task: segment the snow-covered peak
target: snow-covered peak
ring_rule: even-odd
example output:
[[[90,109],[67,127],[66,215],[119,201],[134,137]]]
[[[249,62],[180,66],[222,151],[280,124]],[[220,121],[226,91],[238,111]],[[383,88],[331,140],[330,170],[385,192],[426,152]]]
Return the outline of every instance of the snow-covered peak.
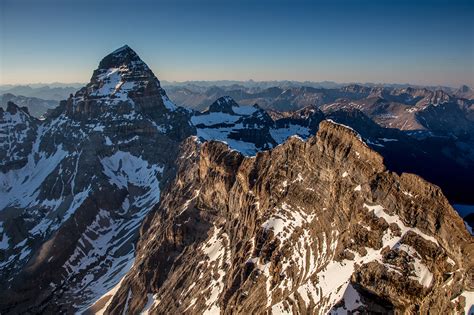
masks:
[[[99,65],[98,69],[94,71],[89,87],[88,94],[93,97],[110,97],[115,99],[115,102],[120,101],[126,101],[129,97],[129,92],[142,90],[150,84],[154,85],[160,89],[160,84],[158,80],[151,70],[129,46],[125,45],[103,58]]]
[[[100,61],[98,68],[94,71],[89,84],[75,94],[73,101],[74,106],[79,106],[79,112],[92,112],[95,106],[110,105],[116,105],[127,103],[141,107],[145,103],[154,105],[154,107],[161,107],[166,111],[173,111],[177,108],[169,99],[162,88],[158,79],[152,71],[136,52],[127,45],[124,45],[106,56]]]
[[[432,92],[429,98],[428,99],[429,104],[438,105],[444,104],[444,103],[452,101],[452,99],[451,95],[442,90],[437,90],[433,92]]]
[[[228,96],[223,96],[216,100],[216,103],[220,104],[221,103],[229,103],[234,104],[238,106],[238,105],[234,100],[232,97]]]

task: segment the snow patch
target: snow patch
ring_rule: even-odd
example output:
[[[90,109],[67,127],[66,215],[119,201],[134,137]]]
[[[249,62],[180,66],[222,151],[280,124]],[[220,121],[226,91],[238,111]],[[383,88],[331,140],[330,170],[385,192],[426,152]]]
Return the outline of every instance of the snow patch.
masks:
[[[303,138],[306,138],[310,136],[310,132],[309,128],[300,125],[290,124],[286,127],[271,129],[270,130],[270,134],[275,141],[280,144],[284,142],[289,138],[292,136],[297,135]]]
[[[436,244],[437,245],[439,245],[436,239],[437,238],[435,238],[424,233],[417,228],[407,227],[401,220],[398,215],[389,215],[389,214],[385,212],[383,207],[379,205],[375,205],[371,206],[364,203],[364,207],[368,209],[370,211],[374,211],[374,214],[378,217],[384,218],[388,224],[390,224],[394,223],[400,227],[403,236],[406,232],[411,231],[412,231],[417,234],[418,234],[422,237]]]

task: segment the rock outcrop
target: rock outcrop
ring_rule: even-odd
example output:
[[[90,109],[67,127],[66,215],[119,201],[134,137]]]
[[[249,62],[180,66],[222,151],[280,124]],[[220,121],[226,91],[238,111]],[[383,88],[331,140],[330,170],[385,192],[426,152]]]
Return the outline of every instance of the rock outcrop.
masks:
[[[198,314],[219,312],[223,314],[296,313],[330,313],[359,311],[365,313],[462,313],[473,294],[474,238],[466,231],[462,220],[449,204],[439,188],[412,174],[396,174],[386,169],[381,156],[367,146],[353,130],[325,120],[320,126],[317,135],[305,142],[295,136],[272,150],[259,153],[254,157],[246,157],[218,142],[201,143],[192,137],[182,145],[177,176],[164,192],[159,206],[147,218],[142,227],[135,262],[129,273],[113,291],[105,295],[95,310],[101,309],[110,314],[121,312],[133,314],[146,311],[155,314],[171,313]]]
[[[195,113],[191,120],[196,128],[197,136],[203,140],[219,140],[227,143],[233,148],[247,155],[254,155],[256,152],[269,149],[282,142],[274,139],[272,132],[274,123],[271,117],[262,109],[258,105],[250,106],[239,106],[232,98],[227,96],[218,99],[205,111],[201,113]]]
[[[38,125],[38,120],[30,115],[28,109],[25,107],[20,107],[12,102],[8,102],[6,109],[0,108],[0,144],[1,152],[0,171],[4,171],[10,169],[17,169],[22,167],[27,163],[28,155],[31,153],[34,139],[36,136]]]
[[[467,119],[458,105],[451,103],[427,106],[424,110],[408,114],[422,117],[423,124],[416,123],[421,129],[417,131],[400,130],[391,126],[382,127],[377,119],[374,122],[373,113],[387,118],[393,107],[389,102],[377,100],[372,109],[358,107],[356,103],[346,100],[323,107],[324,112],[312,105],[294,112],[280,112],[272,111],[268,114],[257,106],[238,106],[231,97],[224,97],[217,100],[210,110],[195,114],[191,119],[196,128],[198,137],[203,140],[217,140],[225,142],[232,148],[248,156],[254,155],[260,151],[273,148],[293,135],[306,139],[316,133],[320,122],[326,118],[352,127],[360,134],[366,143],[384,157],[388,166],[394,171],[415,173],[440,186],[450,201],[455,204],[473,204],[474,197],[471,193],[474,174],[474,124]],[[425,131],[423,125],[431,125],[431,131]],[[406,89],[409,93],[416,94],[414,89]],[[404,111],[408,108],[404,104],[400,110]],[[402,126],[407,120],[400,120]]]

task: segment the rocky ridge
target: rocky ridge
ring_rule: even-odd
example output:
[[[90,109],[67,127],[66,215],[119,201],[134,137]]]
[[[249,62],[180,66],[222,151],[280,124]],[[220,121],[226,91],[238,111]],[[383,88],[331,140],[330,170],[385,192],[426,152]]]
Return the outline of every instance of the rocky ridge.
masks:
[[[280,139],[275,140],[271,133],[273,125],[273,121],[267,113],[257,105],[251,106],[240,106],[229,96],[219,98],[211,105],[207,111],[201,112],[196,112],[190,120],[196,128],[198,137],[204,140],[219,140],[227,143],[233,148],[247,155],[253,155],[259,151],[269,149],[278,144]]]
[[[38,120],[30,115],[28,109],[25,107],[20,107],[12,102],[8,102],[7,105],[6,110],[0,109],[0,146],[4,153],[0,162],[0,170],[13,169],[23,167],[27,162],[27,156],[31,153],[33,140],[36,135],[38,126]]]
[[[381,126],[368,112],[353,106],[320,109],[316,106],[309,106],[294,112],[281,112],[271,111],[267,113],[256,106],[239,105],[230,97],[219,98],[210,109],[201,113],[195,113],[191,119],[201,140],[219,140],[227,143],[231,148],[251,156],[262,150],[273,148],[293,135],[306,139],[316,133],[320,122],[325,119],[330,119],[350,126],[356,130],[370,147],[383,155],[389,167],[398,172],[413,172],[440,186],[453,203],[473,204],[474,200],[469,192],[472,188],[471,179],[474,175],[474,154],[472,142],[474,138],[473,127],[453,104],[430,105],[423,114],[427,121],[431,121],[431,131],[421,130],[411,133],[395,128]],[[447,125],[453,126],[447,134],[443,130]],[[449,108],[454,110],[448,115]],[[216,106],[219,101],[222,106]]]
[[[164,193],[160,205],[142,226],[136,261],[128,274],[113,292],[104,296],[100,307],[108,313],[124,312],[173,313],[199,314],[220,312],[224,314],[273,313],[334,313],[350,311],[389,313],[460,313],[472,303],[474,285],[472,281],[474,241],[464,228],[462,220],[451,207],[439,188],[412,174],[398,175],[387,170],[380,155],[369,148],[354,131],[338,124],[323,121],[316,136],[305,142],[296,136],[272,150],[259,153],[254,157],[246,157],[218,142],[201,143],[194,138],[184,142],[178,161],[179,169],[176,178]]]

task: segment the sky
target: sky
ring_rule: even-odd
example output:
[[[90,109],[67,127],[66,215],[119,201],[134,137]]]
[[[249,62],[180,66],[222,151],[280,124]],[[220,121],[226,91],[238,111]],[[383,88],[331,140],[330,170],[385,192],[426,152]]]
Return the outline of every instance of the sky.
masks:
[[[127,44],[135,50],[161,80],[174,81],[199,80],[278,80],[393,83],[456,86],[463,84],[474,86],[474,1],[454,0],[409,1],[403,0],[393,1],[335,0],[331,1],[235,0],[193,0],[156,1],[146,0],[0,0],[0,84],[17,84],[59,82],[88,82],[100,59],[120,46]]]

